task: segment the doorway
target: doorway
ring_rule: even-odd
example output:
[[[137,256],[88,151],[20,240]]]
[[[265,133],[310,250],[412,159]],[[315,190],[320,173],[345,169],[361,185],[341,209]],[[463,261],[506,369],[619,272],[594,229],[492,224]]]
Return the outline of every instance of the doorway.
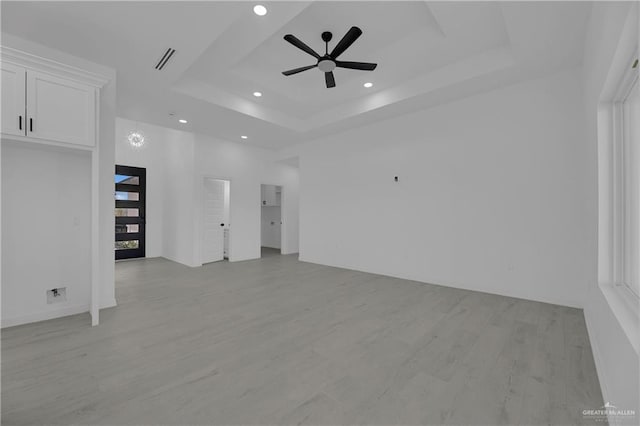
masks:
[[[116,165],[115,170],[115,260],[145,257],[145,251],[146,177],[146,168]]]
[[[230,181],[226,180],[205,177],[203,191],[203,217],[202,248],[202,264],[220,261],[229,258],[230,206]]]
[[[271,255],[277,255],[281,254],[282,246],[282,186],[263,184],[261,186],[261,257],[265,257]]]

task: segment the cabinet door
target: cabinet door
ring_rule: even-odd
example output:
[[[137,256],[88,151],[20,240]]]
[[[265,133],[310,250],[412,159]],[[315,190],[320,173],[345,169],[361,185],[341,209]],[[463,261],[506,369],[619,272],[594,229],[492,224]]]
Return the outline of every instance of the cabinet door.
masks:
[[[27,75],[27,136],[78,145],[95,146],[96,109],[95,104],[95,88],[44,73],[28,70]]]
[[[2,110],[1,123],[2,133],[7,134],[24,136],[26,127],[25,124],[25,92],[26,70],[27,69],[3,62],[1,69],[1,86],[2,90],[1,97],[1,106]]]

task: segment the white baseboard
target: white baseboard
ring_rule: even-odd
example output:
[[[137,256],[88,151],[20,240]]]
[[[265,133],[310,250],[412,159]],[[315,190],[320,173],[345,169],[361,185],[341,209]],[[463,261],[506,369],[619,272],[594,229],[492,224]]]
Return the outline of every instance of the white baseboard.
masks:
[[[590,319],[589,310],[585,306],[584,313],[585,322],[595,365],[603,400],[606,402],[611,400],[609,393],[607,384],[608,382],[605,370],[605,366],[603,362],[600,348],[597,340],[593,334],[592,330],[593,330]],[[614,426],[618,424],[615,418],[610,417],[608,420],[609,425]]]
[[[100,309],[110,308],[113,307],[117,306],[117,303],[115,298],[112,298],[100,303]]]
[[[390,273],[386,271],[380,271],[365,269],[360,269],[354,266],[335,263],[335,264],[314,260],[308,259],[302,255],[299,255],[299,261],[338,268],[378,275],[402,279],[440,286],[496,295],[531,301],[580,309],[583,309],[583,302],[576,300],[568,300],[547,295],[543,297],[536,295],[524,295],[517,291],[513,291],[503,288],[479,287],[471,286],[456,282],[446,282],[435,279],[432,280],[424,277],[412,275]]]
[[[11,318],[2,319],[1,326],[3,328],[15,326],[30,323],[48,320],[61,317],[83,313],[89,311],[89,306],[85,304],[81,305],[67,306],[53,310],[31,314],[23,316]]]
[[[36,313],[18,317],[2,319],[0,328],[4,328],[31,323],[43,321],[67,316],[74,315],[90,311],[89,305],[84,305],[67,306],[44,312]],[[110,308],[118,305],[115,298],[106,300],[100,304],[100,309]]]

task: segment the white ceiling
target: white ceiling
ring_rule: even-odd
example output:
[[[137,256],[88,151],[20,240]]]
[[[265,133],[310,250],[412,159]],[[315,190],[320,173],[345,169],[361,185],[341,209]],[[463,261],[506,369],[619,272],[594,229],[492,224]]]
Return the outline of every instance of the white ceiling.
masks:
[[[1,2],[3,31],[115,68],[118,73],[118,116],[208,134],[215,137],[276,149],[372,121],[377,121],[566,68],[581,64],[585,31],[592,3],[583,2],[481,2],[367,1],[263,2],[270,12],[261,18],[252,12],[254,2]],[[320,33],[333,31],[330,50],[353,24],[363,29],[363,34],[339,59],[379,63],[375,72],[335,69],[336,88],[325,89],[323,74],[315,69],[285,78],[280,71],[316,63],[315,59],[281,39],[290,32],[320,53],[325,52]],[[178,51],[162,72],[153,68],[168,46]],[[178,117],[190,120],[186,126],[176,122]],[[367,80],[375,84],[369,90],[362,86]],[[262,98],[252,97],[253,91],[262,91]],[[239,135],[248,135],[249,139],[241,140]]]

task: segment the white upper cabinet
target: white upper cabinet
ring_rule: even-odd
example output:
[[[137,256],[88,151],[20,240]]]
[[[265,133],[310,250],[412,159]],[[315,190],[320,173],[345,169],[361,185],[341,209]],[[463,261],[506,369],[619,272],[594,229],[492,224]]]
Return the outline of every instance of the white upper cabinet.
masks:
[[[1,124],[2,133],[12,135],[25,136],[26,111],[25,102],[25,91],[26,69],[7,63],[2,63],[1,68],[1,86],[2,91],[1,100],[1,107],[2,111]]]
[[[53,70],[36,68],[31,64],[23,66],[20,61],[14,62],[3,60],[1,64],[1,100],[2,114],[1,131],[4,136],[25,137],[21,140],[34,142],[73,145],[91,148],[96,146],[97,102],[99,89],[94,84],[87,84],[81,80],[75,80],[76,74],[68,75],[61,71],[59,75]]]
[[[27,70],[27,77],[26,98],[27,122],[27,136],[58,142],[68,143],[78,145],[95,146],[96,109],[95,104],[95,88],[72,81],[36,71]]]

